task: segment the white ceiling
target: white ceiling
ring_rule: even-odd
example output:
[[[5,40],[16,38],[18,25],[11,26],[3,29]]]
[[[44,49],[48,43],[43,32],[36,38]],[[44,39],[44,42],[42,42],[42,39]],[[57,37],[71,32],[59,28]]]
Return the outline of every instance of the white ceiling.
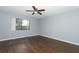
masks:
[[[0,12],[11,14],[16,15],[24,16],[28,16],[37,18],[41,18],[47,16],[53,15],[65,12],[70,11],[75,9],[79,9],[79,7],[77,6],[35,6],[39,9],[45,9],[46,11],[41,13],[44,13],[41,15],[37,14],[33,15],[30,15],[33,13],[29,12],[25,12],[25,10],[32,10],[32,7],[30,6],[0,6]]]

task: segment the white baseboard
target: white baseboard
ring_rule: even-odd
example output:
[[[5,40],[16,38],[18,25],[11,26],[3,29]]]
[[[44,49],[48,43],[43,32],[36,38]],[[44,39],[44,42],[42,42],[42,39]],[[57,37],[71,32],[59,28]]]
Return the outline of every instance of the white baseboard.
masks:
[[[79,43],[72,42],[65,40],[57,38],[52,36],[53,37],[45,35],[40,35],[41,36],[47,37],[53,39],[54,39],[65,42],[70,43],[76,45],[78,45],[79,47]],[[26,37],[35,36],[39,35],[39,34],[35,35],[29,35],[25,36],[15,37],[4,39],[0,39],[0,41],[3,41],[16,39]]]
[[[4,39],[0,39],[0,41],[12,40],[15,39],[27,37],[34,36],[40,35],[38,34],[36,35],[29,35],[25,36],[15,37]]]
[[[52,36],[53,37],[45,35],[40,35],[46,37],[53,39],[54,39],[65,42],[73,44],[79,46],[79,43],[77,43],[65,40],[57,38]]]

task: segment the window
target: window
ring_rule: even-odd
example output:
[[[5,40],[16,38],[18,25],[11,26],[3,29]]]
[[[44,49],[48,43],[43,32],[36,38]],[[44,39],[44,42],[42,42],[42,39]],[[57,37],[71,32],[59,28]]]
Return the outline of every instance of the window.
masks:
[[[29,20],[18,18],[16,18],[16,30],[29,30],[30,28]]]

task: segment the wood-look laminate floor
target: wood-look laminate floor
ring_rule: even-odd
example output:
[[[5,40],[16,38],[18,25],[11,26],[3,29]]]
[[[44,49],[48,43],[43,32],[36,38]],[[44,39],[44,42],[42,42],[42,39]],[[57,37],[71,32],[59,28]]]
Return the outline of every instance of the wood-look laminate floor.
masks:
[[[22,38],[18,39],[10,40],[2,42],[0,42],[0,52],[3,53],[54,53],[52,52],[57,53],[79,53],[79,46],[78,46],[71,44],[59,41],[55,40],[56,39],[51,39],[46,37],[40,36],[34,36],[32,37]]]

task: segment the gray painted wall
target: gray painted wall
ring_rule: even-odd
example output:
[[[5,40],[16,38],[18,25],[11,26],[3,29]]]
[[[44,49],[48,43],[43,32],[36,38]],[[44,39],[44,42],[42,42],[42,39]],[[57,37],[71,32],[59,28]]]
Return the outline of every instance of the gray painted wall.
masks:
[[[79,43],[79,10],[73,10],[75,11],[71,11],[64,13],[60,14],[51,16],[52,17],[48,17],[41,19],[40,20],[40,28],[41,26],[40,30],[40,34],[43,35],[51,37],[59,38],[60,39],[72,42]]]
[[[26,17],[22,16],[24,17],[20,16],[16,16],[3,13],[0,13],[0,39],[14,38],[22,36],[26,36],[35,35],[39,34],[39,27],[38,29],[39,25],[39,23],[38,25],[39,21],[35,19],[29,17],[29,18],[25,16]],[[30,19],[30,30],[20,31],[11,31],[11,19],[14,18],[15,18],[18,17],[26,19]]]
[[[26,17],[22,16],[17,16],[1,13],[0,14],[0,39],[3,39],[12,38],[24,36],[37,35],[39,34],[48,36],[53,37],[54,37],[65,40],[77,43],[79,43],[79,11],[77,10],[73,10],[75,11],[72,11],[56,15],[53,15],[49,17],[49,16],[44,18],[38,19],[30,18],[29,16],[29,18],[25,16]],[[13,18],[17,18],[15,17],[20,17],[26,19],[24,18],[28,19],[26,18],[30,19],[30,27],[31,25],[30,30],[22,31],[11,31],[11,19]]]

